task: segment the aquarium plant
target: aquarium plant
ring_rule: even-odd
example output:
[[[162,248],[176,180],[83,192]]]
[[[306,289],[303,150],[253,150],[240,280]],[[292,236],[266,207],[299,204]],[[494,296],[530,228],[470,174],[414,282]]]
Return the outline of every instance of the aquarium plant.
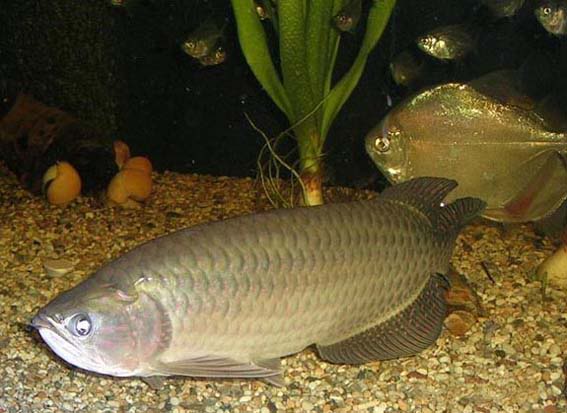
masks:
[[[285,113],[297,142],[299,158],[299,175],[302,184],[304,205],[315,205],[323,203],[322,188],[322,162],[323,146],[331,125],[358,82],[364,69],[368,56],[383,33],[396,0],[372,0],[366,18],[365,32],[357,55],[352,65],[336,83],[332,84],[333,74],[341,33],[333,23],[333,18],[353,0],[287,0],[283,1],[263,0],[231,0],[236,19],[239,41],[245,57],[255,76],[279,109]],[[257,7],[263,7],[270,12],[272,25],[280,47],[271,54],[265,26],[262,22]]]

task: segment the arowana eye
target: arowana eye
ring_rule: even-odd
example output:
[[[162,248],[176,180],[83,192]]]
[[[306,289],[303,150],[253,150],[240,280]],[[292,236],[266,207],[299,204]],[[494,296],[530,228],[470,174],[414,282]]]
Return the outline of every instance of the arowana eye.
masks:
[[[76,314],[71,320],[69,324],[69,328],[72,334],[79,337],[84,337],[89,335],[92,329],[92,324],[90,319],[88,315],[84,314]]]

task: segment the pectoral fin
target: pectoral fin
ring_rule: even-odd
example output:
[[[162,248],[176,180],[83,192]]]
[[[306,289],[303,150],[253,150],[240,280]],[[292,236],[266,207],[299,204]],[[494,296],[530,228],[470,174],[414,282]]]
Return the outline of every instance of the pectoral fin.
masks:
[[[550,151],[541,154],[522,166],[522,168],[534,167],[535,162],[541,164],[540,155],[546,158],[538,171],[528,183],[521,192],[505,203],[502,208],[493,208],[485,210],[483,215],[490,219],[507,222],[521,222],[536,221],[550,215],[560,207],[567,197],[567,162],[564,155],[556,151]]]
[[[251,362],[241,362],[228,358],[213,356],[202,356],[184,360],[178,360],[166,363],[162,362],[154,369],[161,374],[170,375],[176,375],[196,377],[225,378],[257,378],[262,379],[274,385],[283,386],[284,384],[281,374],[280,359],[262,360]]]
[[[448,282],[443,276],[434,275],[414,302],[402,311],[386,321],[372,327],[345,340],[329,345],[317,345],[320,356],[324,359],[334,363],[353,364],[359,364],[377,360],[384,360],[415,355],[428,347],[435,342],[441,331],[446,312],[445,293],[448,287]]]

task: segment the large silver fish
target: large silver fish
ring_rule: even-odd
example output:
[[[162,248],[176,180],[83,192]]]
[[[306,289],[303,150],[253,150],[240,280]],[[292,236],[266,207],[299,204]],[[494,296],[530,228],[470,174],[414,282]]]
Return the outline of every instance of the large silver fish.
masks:
[[[488,202],[484,217],[504,222],[524,222],[538,220],[553,213],[567,197],[567,170],[564,154],[567,150],[567,135],[550,131],[545,121],[536,114],[479,92],[470,85],[450,83],[428,89],[410,98],[393,109],[366,137],[366,149],[370,156],[385,176],[393,183],[402,182],[420,176],[441,176],[457,180],[460,186],[451,197],[471,196],[480,198]]]
[[[72,289],[63,293],[39,311],[32,322],[51,349],[67,362],[84,369],[115,376],[138,376],[255,377],[282,384],[279,358],[297,352],[314,343],[322,358],[335,363],[356,363],[414,355],[432,344],[440,332],[445,313],[444,293],[447,283],[441,275],[447,271],[455,240],[462,225],[485,206],[481,200],[468,198],[443,206],[442,202],[457,183],[445,179],[423,178],[386,189],[376,200],[272,211],[196,226],[147,242],[112,262]]]

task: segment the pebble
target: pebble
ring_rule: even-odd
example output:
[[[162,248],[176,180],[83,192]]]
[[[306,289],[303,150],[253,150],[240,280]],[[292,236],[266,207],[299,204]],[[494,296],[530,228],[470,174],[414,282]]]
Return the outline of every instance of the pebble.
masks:
[[[380,403],[380,404],[372,409],[372,413],[385,413],[388,408],[388,405],[384,403]]]
[[[559,346],[556,344],[552,344],[549,348],[548,353],[550,357],[556,357],[560,355],[561,354],[561,350]]]
[[[446,356],[443,356],[439,358],[439,362],[443,364],[447,364],[451,363],[451,359],[450,357],[445,355]]]
[[[453,335],[458,336],[464,336],[472,327],[476,322],[476,317],[468,311],[457,310],[453,312],[447,316],[444,322],[445,326]]]
[[[563,365],[563,359],[560,357],[552,357],[550,361],[552,363],[550,364],[559,365]]]
[[[558,411],[556,406],[554,405],[548,405],[544,407],[543,412],[546,413],[557,413]]]
[[[73,262],[65,259],[44,259],[43,262],[44,267],[47,273],[51,277],[57,277],[62,276],[68,273],[73,270],[74,266]]]

